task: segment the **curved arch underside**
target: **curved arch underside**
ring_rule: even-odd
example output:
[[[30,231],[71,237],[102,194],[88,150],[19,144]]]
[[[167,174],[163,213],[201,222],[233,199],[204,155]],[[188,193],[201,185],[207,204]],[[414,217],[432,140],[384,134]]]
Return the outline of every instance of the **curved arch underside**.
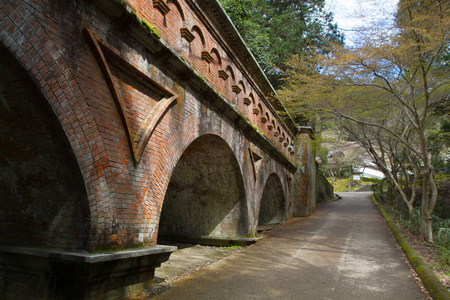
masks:
[[[89,238],[89,212],[88,201],[82,177],[72,149],[60,124],[46,100],[17,61],[5,47],[0,44],[0,213],[0,243],[14,245],[52,247],[62,249],[87,249]]]
[[[246,236],[248,231],[248,217],[243,178],[237,161],[231,149],[225,141],[214,135],[205,135],[195,140],[185,151],[178,162],[173,172],[165,197],[162,209],[159,227],[159,235],[189,237],[210,236],[215,237]]]
[[[273,224],[277,224],[283,222],[284,218],[285,200],[283,189],[280,179],[276,173],[272,173],[267,180],[265,186],[262,196],[261,200],[260,209],[258,220],[258,226]]]

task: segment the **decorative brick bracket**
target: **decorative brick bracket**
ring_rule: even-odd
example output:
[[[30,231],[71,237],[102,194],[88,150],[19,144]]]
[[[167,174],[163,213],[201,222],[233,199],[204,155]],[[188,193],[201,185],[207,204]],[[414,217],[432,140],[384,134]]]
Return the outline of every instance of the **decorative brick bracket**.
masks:
[[[163,15],[166,15],[170,10],[170,9],[167,4],[166,4],[164,0],[153,0],[153,7],[157,8]]]
[[[259,113],[259,109],[256,107],[254,107],[253,110],[253,114],[258,115]]]
[[[214,59],[214,57],[207,51],[202,51],[201,53],[202,59],[208,63],[211,63]]]
[[[232,91],[237,94],[239,94],[242,90],[239,85],[235,84],[233,85],[232,86]]]
[[[261,119],[262,124],[263,124],[267,123],[268,119],[264,116],[262,116]]]
[[[224,81],[228,79],[229,77],[228,73],[224,70],[218,70],[219,79],[220,78],[224,80]]]
[[[127,139],[129,144],[134,162],[138,163],[147,144],[159,120],[162,118],[169,107],[178,97],[176,93],[151,78],[121,56],[118,52],[113,49],[104,41],[90,30],[86,28],[86,32],[92,48],[115,103],[126,132]],[[122,99],[115,86],[110,68],[109,68],[107,60],[101,46],[108,49],[108,54],[121,62],[121,64],[130,69],[132,69],[133,73],[142,78],[149,87],[157,92],[161,95],[162,99],[158,101],[141,124],[134,136],[132,133],[130,127],[128,118],[125,109],[124,101]]]
[[[244,97],[243,100],[244,104],[248,106],[252,103],[251,99],[248,97]]]
[[[276,138],[279,134],[279,132],[278,131],[274,131],[274,135]]]
[[[268,126],[268,130],[271,131],[273,129],[273,125],[269,124]]]
[[[184,27],[180,29],[180,33],[182,38],[183,38],[190,43],[191,42],[195,39],[195,35],[187,28]]]

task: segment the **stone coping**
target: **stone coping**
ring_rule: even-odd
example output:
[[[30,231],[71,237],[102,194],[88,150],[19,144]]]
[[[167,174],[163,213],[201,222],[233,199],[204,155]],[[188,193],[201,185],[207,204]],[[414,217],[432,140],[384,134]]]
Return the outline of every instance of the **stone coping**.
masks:
[[[60,260],[84,263],[88,264],[126,259],[161,254],[175,252],[178,248],[175,246],[158,245],[153,247],[141,249],[130,249],[121,251],[111,252],[92,253],[85,251],[67,251],[49,248],[42,248],[21,246],[5,245],[0,245],[0,253],[2,252],[25,255],[56,259]]]
[[[204,245],[217,246],[230,246],[234,245],[241,246],[247,246],[257,242],[265,237],[251,237],[253,238],[245,237],[230,237],[210,236],[206,235],[198,236],[171,236],[161,235],[158,237],[162,240],[180,242],[200,244]]]

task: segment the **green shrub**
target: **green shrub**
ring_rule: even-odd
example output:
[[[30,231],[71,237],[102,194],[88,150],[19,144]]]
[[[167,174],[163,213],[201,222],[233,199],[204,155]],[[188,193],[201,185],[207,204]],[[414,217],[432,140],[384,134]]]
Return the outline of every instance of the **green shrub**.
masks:
[[[383,179],[372,179],[373,185],[372,183],[371,189],[375,195],[379,195],[383,193],[383,189],[384,181]]]
[[[442,265],[448,268],[450,268],[450,251],[448,248],[440,246],[439,248],[438,246],[438,259]]]
[[[409,230],[412,234],[416,235],[420,235],[421,225],[421,215],[420,208],[414,208],[413,213],[414,214],[410,217],[407,212],[407,214],[405,214],[400,212],[398,213],[398,217],[399,221],[403,227]]]
[[[436,246],[445,247],[445,248],[450,249],[450,219],[442,219],[434,215],[433,216],[433,224],[434,242]]]

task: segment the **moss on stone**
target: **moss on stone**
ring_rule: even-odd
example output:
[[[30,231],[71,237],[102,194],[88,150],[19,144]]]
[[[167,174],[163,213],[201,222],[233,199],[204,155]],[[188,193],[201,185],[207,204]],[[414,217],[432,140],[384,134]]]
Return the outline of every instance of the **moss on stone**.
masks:
[[[145,20],[144,19],[140,19],[141,23],[141,24],[145,25],[150,32],[151,32],[159,39],[161,38],[160,34]]]

